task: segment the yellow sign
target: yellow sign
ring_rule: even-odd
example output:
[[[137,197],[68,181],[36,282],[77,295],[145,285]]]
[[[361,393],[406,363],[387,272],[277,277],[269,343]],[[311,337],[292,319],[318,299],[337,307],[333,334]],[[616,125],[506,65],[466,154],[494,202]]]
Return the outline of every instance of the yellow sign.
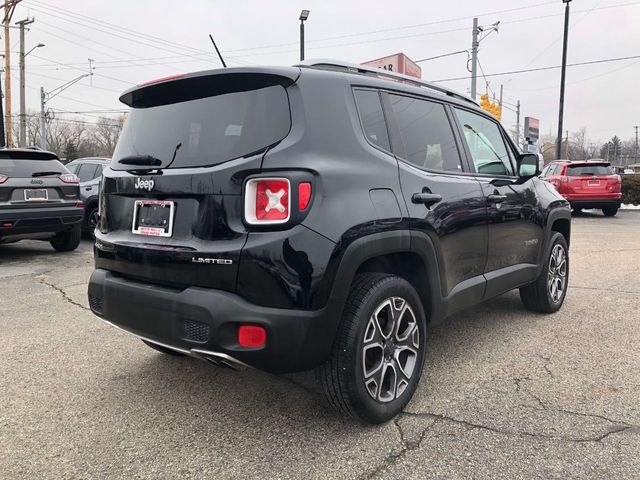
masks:
[[[480,107],[491,114],[501,122],[502,111],[502,107],[498,103],[494,103],[489,100],[489,94],[485,94],[480,96]]]

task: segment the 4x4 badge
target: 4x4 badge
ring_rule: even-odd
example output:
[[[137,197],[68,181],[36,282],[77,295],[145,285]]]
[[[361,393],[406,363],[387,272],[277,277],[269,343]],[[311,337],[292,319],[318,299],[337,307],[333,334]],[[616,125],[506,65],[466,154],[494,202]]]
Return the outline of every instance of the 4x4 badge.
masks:
[[[146,180],[139,177],[137,177],[134,186],[138,189],[145,189],[150,192],[153,188],[155,183],[153,179]]]

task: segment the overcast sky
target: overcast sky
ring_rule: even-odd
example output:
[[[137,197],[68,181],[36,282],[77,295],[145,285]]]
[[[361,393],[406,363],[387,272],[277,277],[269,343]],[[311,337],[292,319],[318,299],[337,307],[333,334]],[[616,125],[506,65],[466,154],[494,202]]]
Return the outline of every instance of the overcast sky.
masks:
[[[301,8],[312,10],[306,24],[307,58],[334,58],[358,63],[402,51],[415,60],[470,48],[472,17],[479,16],[481,26],[500,21],[500,28],[481,43],[479,58],[485,74],[560,65],[564,6],[561,0],[407,1],[358,1],[306,0],[302,1],[216,0],[119,0],[103,1],[81,0],[23,0],[14,13],[13,23],[28,16],[36,17],[26,37],[27,50],[39,43],[47,44],[27,56],[27,109],[39,109],[39,87],[49,91],[89,70],[88,58],[95,60],[92,84],[85,78],[50,101],[49,108],[98,116],[101,110],[124,108],[118,101],[119,93],[133,84],[171,74],[219,67],[207,34],[212,33],[229,65],[290,65],[298,61],[298,18]],[[574,131],[584,126],[591,141],[606,140],[615,134],[629,140],[634,134],[633,126],[640,124],[640,58],[629,60],[568,68],[565,120],[565,130]],[[640,0],[573,0],[568,61],[572,63],[640,55]],[[504,83],[504,100],[513,104],[521,100],[523,116],[540,117],[541,134],[555,133],[557,126],[560,69],[487,78],[496,94]],[[424,79],[433,81],[468,76],[466,54],[421,63]],[[13,110],[19,112],[18,30],[11,30]],[[447,86],[467,94],[470,79],[443,82]],[[508,129],[515,125],[515,113],[505,111],[503,122]],[[477,82],[481,93],[485,92],[485,80]],[[59,113],[60,117],[75,117],[68,113]]]

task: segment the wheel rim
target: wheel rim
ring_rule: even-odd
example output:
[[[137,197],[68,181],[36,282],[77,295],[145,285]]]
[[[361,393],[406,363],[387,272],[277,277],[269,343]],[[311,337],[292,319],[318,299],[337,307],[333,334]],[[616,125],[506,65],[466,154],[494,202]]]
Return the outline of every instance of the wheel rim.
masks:
[[[553,247],[549,261],[548,278],[548,291],[551,299],[554,303],[558,303],[562,298],[566,287],[567,273],[567,257],[566,252],[563,246],[558,244]]]
[[[91,211],[87,221],[88,228],[93,231],[97,226],[99,219],[98,209],[95,209]]]
[[[398,398],[403,394],[415,372],[420,344],[419,331],[415,314],[406,300],[400,297],[390,297],[379,304],[368,321],[364,334],[362,348],[362,364],[364,383],[366,390],[373,399],[382,403],[388,403]]]

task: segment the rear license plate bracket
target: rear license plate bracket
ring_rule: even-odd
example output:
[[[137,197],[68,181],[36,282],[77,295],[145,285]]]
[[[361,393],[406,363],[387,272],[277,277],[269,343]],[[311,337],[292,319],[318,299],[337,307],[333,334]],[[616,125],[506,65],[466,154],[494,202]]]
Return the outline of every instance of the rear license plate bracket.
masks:
[[[24,189],[24,197],[25,201],[44,201],[48,200],[48,193],[47,189]]]
[[[173,225],[175,210],[175,202],[171,201],[157,200],[136,200],[134,205],[132,233],[139,235],[161,237],[171,237],[173,232]]]

